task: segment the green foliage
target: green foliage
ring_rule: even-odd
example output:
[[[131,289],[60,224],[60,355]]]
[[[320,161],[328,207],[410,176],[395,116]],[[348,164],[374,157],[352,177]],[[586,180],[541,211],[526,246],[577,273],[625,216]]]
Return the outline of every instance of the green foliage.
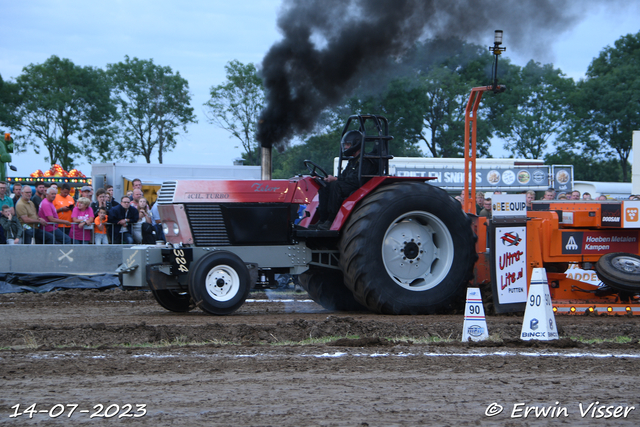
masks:
[[[52,163],[58,163],[67,170],[73,167],[74,161],[83,156],[91,160],[97,151],[96,147],[104,145],[109,135],[108,127],[116,111],[110,99],[110,91],[107,80],[103,71],[90,67],[81,67],[74,64],[68,59],[61,59],[54,55],[41,64],[31,64],[23,69],[23,73],[16,79],[17,89],[16,97],[15,119],[18,126],[27,133],[35,152],[39,154],[39,146],[34,140],[40,140],[48,151],[49,155],[47,159]]]
[[[240,141],[245,151],[243,156],[246,160],[245,164],[254,165],[260,165],[259,146],[255,137],[259,113],[263,109],[264,101],[264,91],[262,82],[254,65],[250,63],[245,65],[234,59],[225,66],[227,81],[210,89],[211,99],[204,104],[208,109],[207,116],[209,122],[231,133],[232,137]]]
[[[582,135],[588,134],[588,138],[583,138],[582,143],[589,151],[588,156],[606,158],[616,155],[619,161],[623,179],[628,181],[629,173],[628,160],[632,146],[632,131],[640,128],[640,75],[638,71],[640,64],[640,32],[636,34],[629,34],[618,39],[613,47],[607,47],[593,60],[588,69],[586,79],[578,84],[579,92],[574,101],[574,107],[582,129]]]
[[[508,77],[509,85],[508,90],[496,98],[492,117],[495,121],[498,136],[506,140],[504,148],[508,150],[517,157],[537,159],[542,157],[550,142],[558,135],[566,130],[569,120],[568,106],[570,97],[575,89],[573,80],[564,76],[560,70],[556,69],[550,64],[542,65],[531,60],[524,68],[512,66]]]
[[[19,121],[15,113],[19,101],[18,94],[18,86],[15,82],[3,81],[1,74],[0,76],[0,124],[4,125],[11,129],[19,130]]]
[[[304,160],[311,160],[320,166],[329,174],[333,174],[333,170],[334,158],[338,156],[340,147],[341,130],[334,130],[330,132],[310,137],[302,144],[296,145],[281,153],[274,153],[272,161],[273,165],[273,178],[289,178],[299,174],[308,174],[308,171],[303,164]]]
[[[118,107],[120,130],[116,143],[105,147],[101,154],[105,157],[128,159],[143,155],[149,164],[153,153],[157,149],[159,163],[163,163],[163,154],[175,148],[180,127],[186,133],[188,123],[197,123],[190,103],[191,97],[186,79],[182,78],[178,72],[174,74],[170,67],[154,64],[152,60],[142,60],[125,56],[125,61],[106,66],[115,97],[115,102]]]

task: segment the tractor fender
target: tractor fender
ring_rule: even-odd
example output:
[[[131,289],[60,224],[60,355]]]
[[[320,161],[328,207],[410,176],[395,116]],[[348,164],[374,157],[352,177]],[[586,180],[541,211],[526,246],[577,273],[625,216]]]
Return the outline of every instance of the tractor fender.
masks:
[[[331,227],[331,230],[341,230],[351,214],[359,203],[371,193],[379,187],[385,186],[396,182],[419,181],[425,182],[429,180],[436,179],[435,177],[409,177],[387,176],[377,176],[372,178],[347,198],[344,201]]]

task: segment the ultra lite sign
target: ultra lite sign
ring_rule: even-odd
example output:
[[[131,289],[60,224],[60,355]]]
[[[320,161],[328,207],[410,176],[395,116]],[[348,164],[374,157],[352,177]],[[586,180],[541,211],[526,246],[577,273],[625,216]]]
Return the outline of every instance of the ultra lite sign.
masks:
[[[526,195],[522,194],[517,195],[494,195],[492,199],[492,218],[509,217],[520,217],[525,218],[527,210],[526,207]]]

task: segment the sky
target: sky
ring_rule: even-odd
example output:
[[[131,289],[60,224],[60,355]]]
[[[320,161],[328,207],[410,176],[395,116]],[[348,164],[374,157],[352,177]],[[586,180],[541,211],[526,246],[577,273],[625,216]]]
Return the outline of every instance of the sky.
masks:
[[[276,25],[281,0],[242,0],[233,2],[214,0],[187,0],[183,2],[160,0],[117,0],[92,2],[75,0],[36,0],[24,1],[0,0],[4,24],[0,44],[0,74],[4,80],[11,80],[20,75],[23,66],[42,63],[52,55],[70,59],[77,65],[103,68],[108,64],[123,61],[125,56],[152,59],[158,65],[169,66],[188,81],[194,110],[199,123],[189,125],[188,132],[180,135],[176,149],[164,155],[164,164],[229,165],[243,153],[240,143],[230,138],[228,133],[207,122],[203,106],[209,97],[209,89],[225,82],[225,66],[230,60],[259,64],[270,46],[282,38]],[[508,32],[504,36],[505,55],[518,65],[525,65],[531,58],[542,63],[552,63],[567,75],[577,80],[583,77],[592,59],[623,35],[640,32],[640,0],[632,0],[613,6],[608,2],[589,8],[580,22],[560,33],[547,49],[536,56],[531,52],[510,50]],[[14,155],[12,163],[18,168],[17,176],[25,176],[38,169],[46,170],[51,166],[45,163],[46,149],[37,156],[30,147],[27,153]],[[468,41],[489,46],[493,41],[493,29],[488,29],[486,39]],[[491,152],[495,156],[502,156],[505,152],[494,142]],[[89,176],[91,167],[85,162],[77,165],[82,172]],[[532,44],[538,38],[532,34]],[[152,161],[157,164],[157,153]],[[142,158],[132,160],[144,162]]]

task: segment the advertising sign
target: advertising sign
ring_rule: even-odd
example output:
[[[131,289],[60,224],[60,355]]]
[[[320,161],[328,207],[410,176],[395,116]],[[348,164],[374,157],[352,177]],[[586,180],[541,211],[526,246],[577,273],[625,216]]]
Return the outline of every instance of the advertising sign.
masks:
[[[639,236],[639,231],[582,231],[578,232],[572,231],[562,231],[562,254],[600,254],[602,255],[613,252],[625,252],[634,253],[638,252]]]
[[[494,195],[492,199],[492,218],[511,217],[517,217],[526,218],[526,194],[519,194],[517,195]]]
[[[622,224],[622,203],[603,203],[601,206],[601,225],[604,227],[610,227],[621,228]]]
[[[501,304],[522,303],[526,301],[527,297],[527,275],[526,252],[526,226],[513,226],[509,227],[496,227],[495,232],[495,266],[498,301]]]
[[[495,168],[484,166],[477,166],[475,180],[477,190],[488,191],[507,189],[514,191],[535,190],[546,190],[549,186],[549,178],[550,166],[516,166],[506,169]],[[428,182],[432,185],[450,189],[464,189],[464,168],[441,168],[429,166],[419,167],[406,167],[396,166],[394,175],[401,176],[428,177],[436,178]]]
[[[623,212],[624,210],[623,219],[623,228],[640,228],[640,201],[623,201]]]
[[[573,166],[571,165],[564,166],[554,165],[552,168],[552,172],[553,188],[558,192],[565,192],[572,190],[573,186]]]

